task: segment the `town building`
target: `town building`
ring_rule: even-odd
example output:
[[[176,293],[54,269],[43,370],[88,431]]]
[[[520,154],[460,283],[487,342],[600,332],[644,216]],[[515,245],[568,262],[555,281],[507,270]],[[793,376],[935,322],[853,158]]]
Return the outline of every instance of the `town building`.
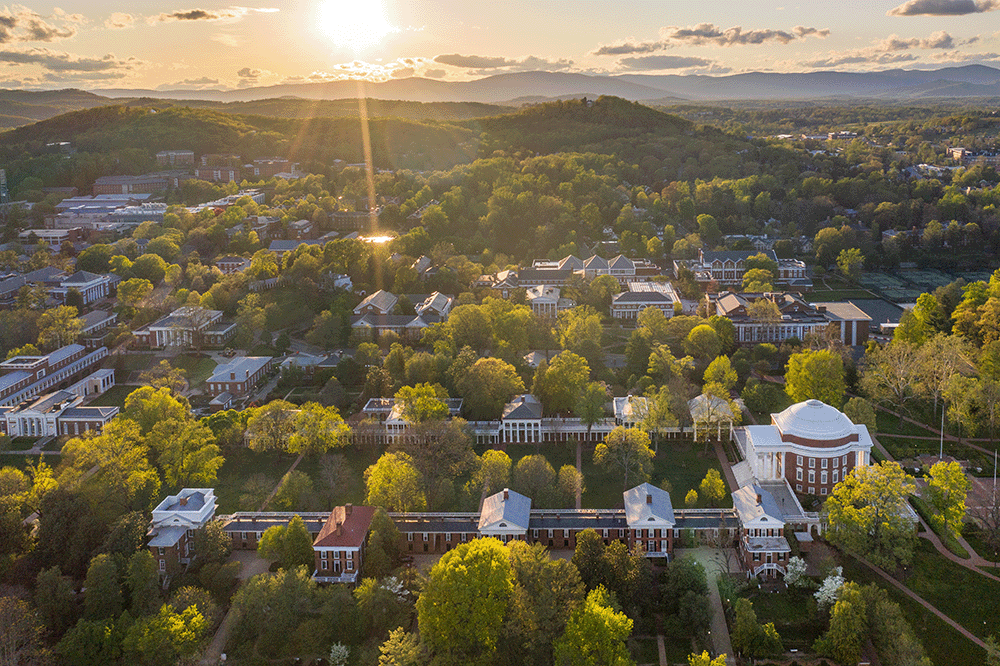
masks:
[[[243,356],[235,358],[228,363],[216,367],[212,375],[205,384],[208,394],[217,397],[227,394],[233,398],[247,395],[267,374],[273,366],[273,358],[268,356]]]
[[[83,230],[79,227],[55,229],[44,228],[36,229],[30,229],[19,232],[18,237],[23,242],[30,242],[32,238],[37,239],[36,242],[44,242],[49,244],[54,250],[58,250],[63,242],[77,243],[83,240]]]
[[[293,252],[301,245],[322,246],[321,242],[317,240],[310,240],[301,239],[297,240],[272,240],[269,245],[268,250],[276,255],[277,260],[280,262],[285,254]]]
[[[186,348],[194,346],[221,347],[235,334],[236,323],[222,323],[222,312],[208,309],[200,306],[182,306],[166,316],[147,326],[133,332],[136,339],[139,343],[152,348]]]
[[[418,341],[423,334],[423,330],[429,327],[430,323],[418,315],[383,314],[371,313],[372,314],[356,315],[352,317],[351,327],[355,334],[370,335],[374,340],[386,333],[392,333],[410,341]]]
[[[190,150],[166,150],[156,153],[156,161],[159,166],[182,166],[193,165],[195,161],[194,152]]]
[[[435,291],[422,301],[415,306],[415,310],[416,314],[429,323],[444,321],[450,313],[454,301],[453,297]]]
[[[398,297],[389,292],[380,289],[364,298],[353,310],[355,315],[365,315],[369,314],[382,315],[390,315],[398,302]]]
[[[643,422],[646,418],[649,412],[649,401],[646,397],[640,396],[629,395],[622,397],[617,397],[613,398],[613,407],[615,420],[615,424],[629,428],[640,427]]]
[[[740,345],[754,345],[762,343],[772,343],[778,345],[789,339],[803,340],[808,335],[834,335],[846,345],[851,346],[864,344],[868,341],[870,316],[851,303],[808,303],[797,294],[773,292],[763,293],[737,293],[726,291],[716,295],[706,294],[710,312],[731,319],[735,328],[735,341]],[[775,305],[762,313],[755,310],[755,304],[761,301],[767,301]]]
[[[93,310],[81,316],[83,323],[81,331],[81,339],[85,347],[95,349],[104,345],[104,341],[111,327],[117,323],[117,313],[108,311],[98,310]]]
[[[47,354],[35,356],[15,356],[0,363],[0,406],[13,406],[46,392],[50,389],[65,385],[91,371],[108,355],[108,349],[102,346],[92,351],[79,344],[67,345]]]
[[[628,283],[628,290],[613,295],[610,307],[610,315],[614,318],[622,320],[634,320],[644,310],[651,307],[659,310],[668,318],[673,317],[680,299],[673,287],[668,282],[637,282],[633,281]]]
[[[289,237],[295,240],[313,238],[314,223],[310,220],[302,219],[289,223],[288,228]]]
[[[559,312],[573,308],[577,305],[572,299],[562,298],[558,287],[540,285],[526,290],[526,300],[532,311],[538,317],[555,320]]]
[[[778,264],[778,274],[775,283],[797,291],[812,290],[812,282],[808,275],[805,263],[794,259],[779,259],[773,250],[764,251],[750,250],[706,251],[700,248],[698,260],[674,260],[674,275],[678,275],[682,269],[690,270],[700,285],[707,286],[713,283],[722,286],[741,285],[746,268],[745,263],[750,257],[762,254]]]
[[[232,182],[238,182],[242,180],[241,171],[240,167],[224,166],[197,166],[194,171],[195,178],[202,180],[213,182],[221,182],[225,183]]]
[[[109,296],[112,279],[109,275],[102,275],[91,273],[87,271],[79,271],[60,281],[59,287],[51,289],[49,293],[59,302],[65,303],[67,295],[72,291],[79,293],[84,305],[89,305]]]
[[[740,521],[739,554],[741,564],[748,577],[774,577],[786,574],[791,547],[784,533],[786,523],[784,515],[771,493],[759,484],[745,485],[731,494],[734,508]]]
[[[137,176],[103,176],[96,179],[93,188],[93,195],[108,194],[119,194],[123,195],[139,193],[154,193],[177,187],[182,180],[190,177],[187,172],[159,172]]]
[[[226,275],[241,272],[249,268],[251,264],[251,260],[246,258],[229,255],[216,260],[215,264],[222,273]]]
[[[356,584],[361,570],[365,553],[365,544],[376,510],[372,507],[347,505],[334,508],[313,544],[315,559],[315,568],[313,576],[317,582]]]
[[[168,578],[181,572],[196,556],[194,545],[194,536],[196,531],[202,529],[213,519],[217,506],[213,488],[185,488],[175,495],[166,496],[152,512],[152,518],[148,532],[149,539],[148,547],[154,558],[161,577]]]
[[[869,465],[872,440],[865,424],[853,424],[842,412],[818,400],[808,400],[791,406],[777,414],[771,414],[771,425],[753,425],[731,429],[731,435],[743,457],[750,477],[759,482],[783,481],[797,493],[825,496],[856,467],[863,467]]]
[[[102,407],[82,407],[84,397],[68,390],[61,390],[31,399],[29,399],[14,407],[0,407],[0,431],[10,437],[35,437],[78,436],[90,431],[100,431],[119,413],[119,408],[114,406]],[[112,374],[110,378],[110,386],[114,383]]]

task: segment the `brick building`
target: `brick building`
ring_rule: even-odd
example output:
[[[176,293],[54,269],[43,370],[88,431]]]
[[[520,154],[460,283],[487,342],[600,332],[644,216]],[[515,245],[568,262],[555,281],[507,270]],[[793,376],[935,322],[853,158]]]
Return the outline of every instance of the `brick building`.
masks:
[[[247,395],[264,377],[273,366],[273,357],[254,357],[245,356],[235,358],[227,364],[217,366],[212,376],[205,383],[208,394],[217,397],[227,393],[231,396],[236,397]]]
[[[119,412],[119,407],[82,407],[83,396],[70,391],[58,391],[33,399],[29,399],[14,407],[0,407],[0,432],[11,437],[77,436],[90,431],[101,431]]]
[[[45,355],[33,356],[15,356],[0,363],[0,406],[12,406],[39,395],[54,387],[64,387],[87,372],[91,371],[108,355],[108,350],[103,346],[93,350],[89,350],[81,344],[70,344]]]
[[[182,166],[193,165],[195,161],[194,152],[190,150],[166,150],[156,153],[156,161],[159,166]]]
[[[150,538],[148,545],[162,577],[169,577],[178,573],[195,558],[194,543],[194,533],[205,526],[214,517],[216,509],[216,497],[212,488],[185,488],[175,495],[166,496],[152,512],[152,518],[148,534]]]

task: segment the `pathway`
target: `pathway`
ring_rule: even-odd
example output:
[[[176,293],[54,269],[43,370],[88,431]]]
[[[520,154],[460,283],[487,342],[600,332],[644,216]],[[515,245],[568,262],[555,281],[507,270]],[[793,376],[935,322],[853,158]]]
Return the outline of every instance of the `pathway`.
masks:
[[[206,649],[200,662],[200,666],[217,666],[221,661],[221,656],[228,640],[234,620],[234,614],[230,610],[223,619],[212,640]],[[238,576],[240,585],[255,575],[266,573],[269,569],[270,563],[257,555],[256,551],[236,551],[230,556],[230,561],[236,560],[241,562],[242,566]]]
[[[43,448],[56,438],[48,435],[38,440],[28,449],[12,451],[0,451],[0,455],[37,455],[41,454],[56,455],[61,455],[61,451],[43,451]]]
[[[677,557],[690,557],[701,563],[705,570],[708,584],[710,608],[712,613],[709,636],[712,646],[713,657],[725,653],[727,666],[735,665],[735,660],[729,632],[725,617],[725,612],[716,582],[717,577],[721,573],[720,569],[725,563],[725,559],[720,557],[718,549],[703,547],[691,549],[679,549],[675,551]],[[734,563],[735,558],[731,558]]]
[[[258,512],[263,512],[279,490],[282,482],[280,480],[267,498],[262,504],[258,510]],[[286,474],[295,470],[304,457],[304,453],[300,453],[286,473]]]
[[[657,638],[657,642],[659,665],[662,666],[668,666],[665,647],[664,638],[662,634],[658,634],[656,638]]]
[[[729,462],[722,442],[718,440],[713,440],[713,446],[724,475],[732,492],[736,492],[739,488],[735,475]]]

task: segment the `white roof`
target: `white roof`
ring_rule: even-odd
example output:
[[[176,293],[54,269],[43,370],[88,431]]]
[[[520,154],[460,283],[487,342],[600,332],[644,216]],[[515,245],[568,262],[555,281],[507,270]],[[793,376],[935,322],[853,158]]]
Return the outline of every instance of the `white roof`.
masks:
[[[784,516],[771,493],[764,489],[759,484],[744,486],[732,494],[733,504],[742,524],[746,526],[752,523],[763,523],[773,524],[777,527],[782,527],[785,523]]]
[[[669,493],[647,482],[623,492],[623,496],[627,523],[630,529],[641,529],[651,527],[673,527],[676,523]]]
[[[613,401],[615,416],[621,420],[641,420],[647,415],[649,406],[647,397],[630,395],[622,397],[615,397]]]
[[[772,415],[775,424],[783,436],[792,435],[810,440],[831,440],[843,438],[858,432],[857,428],[848,417],[838,410],[818,400],[813,399],[793,405],[778,414]]]
[[[485,533],[497,533],[526,532],[530,521],[531,499],[519,493],[505,488],[504,490],[488,497],[484,501],[480,514],[479,531]]]

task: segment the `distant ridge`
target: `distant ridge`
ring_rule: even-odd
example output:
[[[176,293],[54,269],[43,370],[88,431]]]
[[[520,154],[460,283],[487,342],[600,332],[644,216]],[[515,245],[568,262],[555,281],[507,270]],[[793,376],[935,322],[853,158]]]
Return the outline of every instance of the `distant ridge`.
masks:
[[[289,84],[234,90],[163,90],[95,89],[92,93],[110,98],[141,97],[229,102],[292,96],[307,99],[348,99],[362,95],[374,99],[426,102],[474,102],[491,104],[506,103],[517,105],[524,102],[588,96],[611,95],[634,101],[672,99],[704,100],[813,99],[837,96],[858,97],[890,97],[897,92],[901,98],[937,96],[941,97],[996,96],[995,88],[1000,82],[1000,70],[980,64],[929,70],[889,70],[877,72],[851,72],[825,71],[802,73],[755,72],[723,76],[626,74],[614,76],[599,76],[560,72],[527,72],[499,74],[472,81],[454,82],[415,77],[378,82],[338,81],[319,83]]]

